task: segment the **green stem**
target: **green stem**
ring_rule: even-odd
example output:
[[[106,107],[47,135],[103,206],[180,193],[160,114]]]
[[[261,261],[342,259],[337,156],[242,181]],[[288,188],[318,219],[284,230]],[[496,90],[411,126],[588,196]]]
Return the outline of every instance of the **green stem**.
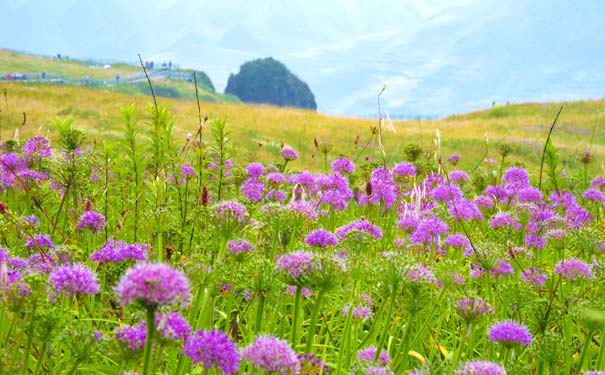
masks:
[[[143,371],[142,375],[148,375],[151,367],[151,353],[153,348],[153,344],[155,329],[155,306],[148,306],[146,310],[147,335],[144,350],[144,362]]]
[[[264,311],[265,300],[265,296],[261,293],[258,300],[256,315],[255,334],[255,336],[259,334],[262,328],[263,315]]]
[[[352,321],[352,311],[349,311],[345,325],[342,337],[340,342],[340,346],[339,350],[336,370],[335,375],[340,375],[342,367],[342,361],[345,356],[344,354],[348,339],[349,339]]]
[[[595,332],[596,331],[593,330],[589,331],[585,341],[577,368],[578,370],[582,370],[582,366],[584,362],[589,348],[594,334]],[[603,344],[602,342],[601,345]]]
[[[297,286],[295,297],[295,301],[293,315],[291,335],[291,339],[292,345],[295,350],[298,343],[297,337],[297,333],[299,314],[299,310],[302,292],[302,288],[299,286]]]
[[[314,337],[315,335],[317,318],[320,310],[325,292],[322,288],[318,294],[316,301],[314,305],[309,327],[309,332],[307,341],[306,352],[308,354],[310,353],[314,343]]]
[[[374,360],[376,361],[379,359],[380,353],[385,345],[388,335],[389,325],[392,320],[392,316],[397,292],[399,288],[394,286],[391,293],[389,306],[387,314],[384,320],[385,324],[383,333],[379,343],[377,347],[375,356]]]
[[[28,337],[25,349],[21,375],[26,375],[29,370],[29,362],[31,350],[33,339],[34,330],[33,326],[34,322],[37,303],[34,302],[34,306],[31,315],[29,330],[27,335]]]
[[[601,332],[600,343],[600,347],[597,362],[597,366],[595,367],[601,369],[605,368],[605,327]]]
[[[413,324],[415,316],[415,313],[411,313],[409,317],[404,334],[397,349],[395,353],[396,369],[396,373],[399,373],[402,367],[406,363],[408,350],[409,346],[409,337],[411,332],[411,328]]]
[[[41,368],[44,361],[44,358],[46,354],[47,346],[48,343],[44,343],[40,352],[34,373],[34,375],[40,374],[39,373],[39,372]]]

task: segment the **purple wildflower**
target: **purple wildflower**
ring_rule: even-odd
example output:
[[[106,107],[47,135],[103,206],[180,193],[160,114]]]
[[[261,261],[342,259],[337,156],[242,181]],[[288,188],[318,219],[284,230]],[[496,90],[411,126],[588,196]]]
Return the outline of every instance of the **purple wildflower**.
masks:
[[[265,189],[265,186],[263,182],[256,178],[250,178],[245,181],[240,188],[241,193],[248,199],[252,202],[256,203],[260,202],[263,198],[263,194]]]
[[[300,157],[299,156],[297,153],[297,152],[290,148],[286,147],[284,147],[283,149],[282,147],[281,153],[282,157],[287,161],[291,161],[296,160]]]
[[[345,239],[350,233],[354,234],[356,239],[360,239],[360,234],[364,233],[368,235],[374,239],[379,239],[383,237],[383,233],[379,227],[371,223],[366,219],[361,219],[349,223],[336,229],[336,235],[342,239]]]
[[[454,183],[458,184],[462,181],[468,181],[469,177],[467,173],[463,171],[459,170],[456,170],[449,173],[449,180]]]
[[[513,167],[507,170],[503,175],[502,179],[508,186],[520,188],[529,186],[529,176],[525,170],[521,168]]]
[[[116,329],[115,337],[123,342],[130,350],[137,351],[143,348],[145,344],[147,336],[147,327],[145,321],[141,321],[138,325],[134,326],[121,326]]]
[[[309,233],[306,237],[305,242],[308,246],[315,247],[325,248],[329,246],[336,246],[338,243],[338,239],[335,235],[330,232],[323,229],[318,229],[314,231]]]
[[[187,321],[180,313],[174,312],[170,312],[166,314],[156,314],[155,318],[155,322],[156,328],[160,333],[164,337],[168,339],[173,340],[183,339],[187,337],[191,331],[191,327]]]
[[[523,270],[521,273],[523,280],[527,283],[532,284],[538,286],[542,286],[546,281],[548,277],[545,273],[536,268],[530,266],[527,270]]]
[[[467,324],[470,324],[478,318],[486,314],[493,313],[493,309],[483,300],[479,298],[474,299],[470,298],[465,298],[456,302],[456,310],[460,316],[464,319]]]
[[[446,223],[434,216],[429,216],[424,218],[419,222],[418,226],[413,233],[409,237],[411,241],[420,244],[425,244],[438,243],[439,236],[447,233],[449,229]]]
[[[370,318],[374,315],[372,311],[369,307],[365,305],[360,303],[355,307],[352,308],[352,317],[354,318],[358,318],[362,320],[365,320]],[[352,306],[348,305],[344,307],[342,312],[344,317],[348,316],[348,315],[351,310],[351,307]]]
[[[494,263],[495,263],[493,267],[490,269],[490,273],[492,277],[497,278],[501,277],[505,275],[512,275],[514,272],[514,270],[510,263],[503,259],[496,259]]]
[[[517,200],[520,202],[534,202],[538,203],[542,201],[542,192],[534,187],[529,186],[519,189],[517,192]]]
[[[55,268],[49,275],[49,281],[53,289],[54,295],[58,296],[62,293],[66,296],[71,296],[77,293],[83,293],[91,295],[94,295],[100,292],[100,286],[97,280],[96,274],[91,270],[80,264],[76,264],[72,266],[68,265],[63,265]]]
[[[601,371],[586,371],[584,372],[583,372],[579,375],[605,375],[605,372]]]
[[[226,375],[237,372],[240,364],[241,356],[234,343],[230,341],[228,336],[224,333],[216,330],[208,331],[199,330],[186,338],[182,353],[191,358],[194,364],[202,363],[206,372],[216,366]]]
[[[106,224],[106,220],[104,216],[97,212],[93,211],[85,211],[81,216],[78,225],[77,223],[77,228],[81,230],[90,229],[93,234],[97,233],[104,228]]]
[[[355,170],[355,165],[353,162],[346,158],[339,158],[335,160],[334,161],[331,167],[333,172],[336,173],[346,173],[350,174],[354,172]]]
[[[50,238],[48,236],[40,234],[38,234],[33,237],[27,238],[26,241],[26,247],[29,248],[34,248],[42,250],[46,250],[45,249],[49,250],[54,248],[54,244]]]
[[[459,233],[454,233],[456,234],[452,234],[445,238],[443,242],[444,247],[445,246],[449,246],[455,249],[463,249],[465,250],[470,248],[470,242],[468,238],[466,236]]]
[[[126,242],[122,241],[109,240],[107,243],[103,244],[100,250],[91,255],[91,260],[96,262],[103,263],[112,262],[110,263],[122,262],[127,260],[142,261],[147,260],[148,255],[147,250],[149,250],[150,246],[138,243],[132,244],[127,244]]]
[[[277,172],[273,172],[266,175],[266,177],[267,181],[271,184],[279,184],[287,182],[285,176],[281,173]]]
[[[38,160],[43,158],[47,158],[51,156],[51,151],[50,140],[40,136],[36,136],[26,141],[22,148],[23,155],[29,160]]]
[[[299,287],[294,285],[288,285],[286,288],[285,293],[286,295],[291,296],[295,295]],[[307,298],[311,297],[312,296],[312,292],[309,288],[302,287],[301,290],[301,296]]]
[[[238,202],[232,201],[221,201],[214,206],[214,215],[215,219],[221,223],[230,222],[235,221],[244,224],[247,222],[248,213],[245,206]]]
[[[249,361],[254,366],[270,373],[296,375],[299,373],[298,359],[296,354],[286,341],[277,338],[272,336],[259,336],[254,342],[243,351],[243,359]]]
[[[265,171],[265,167],[260,163],[254,162],[256,163],[250,163],[246,168],[249,177],[254,179],[264,175]]]
[[[393,173],[398,177],[412,177],[416,176],[416,169],[414,165],[410,163],[401,163],[396,165],[393,169]]]
[[[455,165],[459,162],[460,158],[460,155],[457,154],[453,154],[449,156],[448,157],[446,160],[453,165]]]
[[[252,246],[251,246],[249,242],[245,240],[232,240],[227,243],[227,247],[232,254],[237,254],[250,251],[254,251],[256,249]]]
[[[516,221],[508,212],[499,212],[492,217],[489,224],[490,228],[498,228],[503,227],[514,228],[518,230],[522,228],[521,224]]]
[[[589,200],[596,202],[605,203],[605,198],[604,194],[600,191],[596,189],[592,188],[590,188],[583,193],[582,196],[584,199]]]
[[[513,321],[505,321],[493,325],[488,331],[488,340],[495,343],[499,343],[507,347],[511,347],[517,344],[520,344],[524,346],[529,346],[532,342],[532,336],[527,327]]]
[[[590,266],[586,263],[576,258],[572,258],[567,260],[562,261],[557,264],[554,269],[554,273],[559,275],[563,278],[567,280],[572,281],[579,279],[592,279],[593,275]]]
[[[183,179],[179,181],[180,186],[181,185],[185,184],[186,181],[196,176],[196,172],[190,164],[185,164],[181,166],[179,174]]]
[[[358,351],[357,356],[358,361],[370,362],[374,362],[375,357],[377,349],[373,346],[372,346],[365,349]],[[387,351],[383,349],[380,354],[378,360],[377,364],[383,366],[387,366],[391,364],[391,359]]]
[[[285,272],[290,279],[299,279],[308,276],[316,270],[321,264],[314,253],[301,251],[299,251],[279,256],[276,260],[276,270]]]
[[[184,306],[187,305],[191,296],[188,280],[182,272],[162,263],[140,263],[127,270],[117,285],[114,289],[120,299],[122,306],[128,305],[140,302],[146,305],[153,306],[171,305],[179,303]]]
[[[497,363],[490,362],[484,361],[472,361],[465,363],[456,371],[454,375],[507,375],[505,368],[501,365]]]
[[[21,218],[24,222],[29,223],[32,227],[37,228],[40,224],[40,220],[37,216],[33,215],[29,215],[31,216],[22,216]]]

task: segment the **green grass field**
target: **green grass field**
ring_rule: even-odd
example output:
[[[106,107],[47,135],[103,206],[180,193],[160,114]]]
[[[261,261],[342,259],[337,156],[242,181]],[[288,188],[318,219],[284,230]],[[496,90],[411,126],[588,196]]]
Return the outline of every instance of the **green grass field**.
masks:
[[[548,130],[561,104],[564,108],[551,138],[564,167],[578,168],[580,156],[590,147],[594,157],[591,167],[595,172],[602,169],[602,161],[605,154],[605,116],[600,115],[602,107],[598,100],[564,103],[533,103],[506,106],[433,120],[395,121],[393,125],[395,132],[384,130],[383,138],[387,159],[392,162],[403,160],[403,148],[410,143],[418,144],[427,152],[435,152],[434,139],[437,128],[441,135],[440,155],[463,154],[460,166],[466,169],[472,168],[480,162],[485,152],[485,135],[488,137],[488,158],[498,159],[497,146],[503,142],[513,147],[509,162],[519,162],[534,168],[538,166]],[[314,139],[321,143],[329,143],[334,146],[328,155],[329,161],[342,154],[354,158],[360,155],[381,158],[375,138],[371,138],[371,128],[376,128],[377,120],[333,117],[310,111],[229,103],[213,103],[203,102],[201,106],[202,116],[227,118],[232,135],[243,140],[237,144],[240,157],[244,159],[271,161],[277,154],[282,143],[298,150],[302,157],[293,167],[319,169],[323,167],[323,158],[314,145]],[[141,129],[147,126],[146,108],[151,102],[151,97],[113,92],[109,89],[43,85],[39,84],[2,83],[0,107],[3,139],[12,137],[17,127],[23,136],[54,131],[47,124],[55,117],[73,117],[77,126],[87,131],[90,141],[110,140],[120,135],[120,116],[117,109],[131,103],[137,106]],[[159,98],[160,103],[172,109],[175,122],[175,136],[182,137],[197,130],[198,117],[196,101]],[[21,127],[24,111],[27,119],[25,126]],[[367,143],[366,153],[361,151]]]

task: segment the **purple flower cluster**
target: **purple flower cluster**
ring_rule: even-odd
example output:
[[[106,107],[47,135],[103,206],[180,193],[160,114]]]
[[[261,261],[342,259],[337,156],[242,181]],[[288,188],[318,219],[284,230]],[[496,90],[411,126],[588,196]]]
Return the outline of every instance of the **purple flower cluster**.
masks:
[[[339,173],[343,174],[345,173],[350,174],[354,172],[355,170],[355,165],[353,162],[346,158],[339,158],[333,161],[331,168],[334,173]]]
[[[114,289],[120,299],[122,306],[133,304],[138,302],[151,306],[173,305],[179,303],[184,306],[187,305],[191,296],[189,284],[189,281],[182,272],[177,270],[166,264],[160,263],[139,263],[126,271],[116,287]]]
[[[374,375],[393,375],[394,373],[389,367],[391,359],[386,350],[382,350],[378,356],[378,360],[375,360],[377,352],[377,348],[373,346],[362,350],[357,353],[357,363],[353,368],[358,372]]]
[[[285,272],[290,279],[299,279],[308,276],[321,266],[320,262],[315,253],[301,251],[291,253],[278,256],[276,260],[276,270]]]
[[[254,162],[256,163],[250,163],[246,168],[249,178],[259,178],[259,177],[264,175],[265,173],[265,167],[260,163]]]
[[[180,313],[174,312],[170,312],[166,314],[156,314],[155,319],[155,324],[156,328],[160,333],[164,337],[171,340],[176,340],[183,339],[189,335],[191,331],[191,328],[188,322]]]
[[[501,364],[485,361],[471,361],[463,364],[455,373],[455,375],[505,375],[507,374],[505,369]]]
[[[143,348],[145,344],[147,336],[147,327],[145,321],[141,321],[138,325],[134,326],[122,326],[117,328],[115,334],[116,339],[121,340],[130,350],[137,351]]]
[[[567,280],[572,281],[580,279],[592,279],[593,275],[590,266],[586,263],[576,258],[572,258],[567,260],[562,261],[557,264],[554,269],[554,273],[559,275],[563,278]]]
[[[44,158],[48,158],[51,156],[52,152],[49,140],[43,137],[39,136],[35,136],[34,138],[28,139],[22,148],[23,155],[29,160],[35,161]]]
[[[66,296],[71,296],[77,293],[82,293],[92,295],[94,295],[100,292],[100,286],[97,280],[96,274],[91,270],[80,264],[76,264],[72,266],[68,265],[59,266],[52,270],[49,276],[49,281],[53,290],[54,295],[58,296],[62,293]]]
[[[532,343],[532,336],[527,327],[513,321],[505,321],[493,325],[488,331],[488,340],[495,343],[499,343],[507,347],[511,347],[517,344],[528,346]]]
[[[243,224],[247,222],[248,213],[246,207],[239,202],[231,201],[221,201],[214,206],[214,215],[216,219],[220,222],[229,222],[234,221]]]
[[[329,246],[336,246],[338,243],[338,239],[335,235],[328,231],[323,229],[318,229],[309,233],[306,237],[305,242],[308,246],[315,247],[319,247],[323,249]]]
[[[473,298],[465,298],[456,302],[456,310],[459,315],[464,319],[467,324],[469,324],[473,322],[480,317],[486,314],[493,313],[493,309],[483,300],[479,298],[471,299]]]
[[[243,359],[249,362],[255,367],[268,372],[268,373],[296,375],[300,372],[298,357],[294,351],[287,342],[272,336],[259,336],[254,342],[243,351]]]
[[[147,260],[148,256],[147,252],[151,247],[147,245],[138,243],[132,244],[127,244],[126,242],[122,241],[109,240],[107,243],[103,244],[100,250],[91,255],[91,260],[96,262],[103,263],[112,262],[110,263],[122,262],[127,260],[142,261]]]
[[[246,240],[232,240],[227,243],[227,247],[232,254],[238,254],[251,251],[253,251],[256,249]]]
[[[548,277],[545,273],[534,267],[530,266],[527,270],[523,270],[521,273],[522,278],[526,283],[538,286],[542,286],[546,281]]]
[[[396,176],[401,178],[408,177],[412,177],[416,176],[416,169],[414,165],[410,163],[400,163],[393,168],[393,172]]]
[[[209,371],[212,367],[217,367],[226,375],[228,375],[238,371],[241,359],[241,355],[233,342],[229,341],[228,336],[224,333],[216,330],[208,331],[199,330],[186,338],[183,348],[183,353],[190,358],[195,365],[202,363],[205,371]]]
[[[374,239],[379,239],[383,237],[383,233],[379,227],[371,223],[366,219],[361,219],[349,223],[336,229],[336,235],[342,239],[345,239],[349,234],[353,235],[355,239],[359,240],[362,233]]]
[[[106,220],[104,216],[97,212],[93,211],[86,211],[81,215],[78,225],[77,223],[77,228],[81,230],[89,229],[94,235],[99,231],[104,229],[106,224]]]
[[[291,161],[296,160],[300,157],[299,156],[296,151],[290,148],[286,147],[284,147],[280,152],[282,156],[286,161]]]
[[[440,235],[446,234],[449,229],[448,225],[440,219],[434,216],[429,216],[421,219],[413,233],[408,237],[412,242],[429,246],[432,244],[438,244]]]
[[[351,306],[349,305],[348,305],[344,307],[342,312],[345,317],[349,315],[349,311],[351,313],[353,318],[357,318],[363,320],[370,319],[373,315],[371,308],[361,303],[354,307],[353,307],[351,312]]]
[[[32,248],[42,250],[50,250],[54,248],[54,244],[52,240],[47,236],[42,234],[38,234],[33,237],[27,238],[26,241],[26,247],[28,248]]]

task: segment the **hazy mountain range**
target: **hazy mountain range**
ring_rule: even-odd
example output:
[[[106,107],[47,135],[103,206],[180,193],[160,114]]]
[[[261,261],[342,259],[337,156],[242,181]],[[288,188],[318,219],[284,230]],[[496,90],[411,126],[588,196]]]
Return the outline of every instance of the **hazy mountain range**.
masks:
[[[285,63],[292,72],[308,83],[315,95],[319,111],[339,115],[371,116],[376,114],[376,96],[383,83],[388,83],[382,106],[393,116],[438,116],[491,106],[492,102],[546,101],[599,98],[605,95],[605,34],[603,28],[605,1],[599,0],[437,0],[363,1],[341,0],[244,1],[174,0],[131,1],[111,0],[0,0],[0,46],[29,52],[53,55],[57,53],[83,58],[91,57],[135,61],[139,52],[148,60],[172,61],[183,67],[200,68],[207,72],[218,90],[224,90],[229,74],[237,72],[241,64],[254,58],[272,56]]]

